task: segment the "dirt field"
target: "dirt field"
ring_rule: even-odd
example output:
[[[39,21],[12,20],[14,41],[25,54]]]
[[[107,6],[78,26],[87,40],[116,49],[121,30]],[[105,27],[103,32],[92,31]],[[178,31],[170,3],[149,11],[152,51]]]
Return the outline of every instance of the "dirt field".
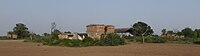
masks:
[[[62,47],[48,46],[44,46],[38,43],[35,43],[23,42],[23,40],[0,40],[0,56],[200,56],[200,45],[184,44],[148,44],[138,44],[132,43],[127,45],[119,46],[105,46],[81,47],[77,48],[67,47]]]

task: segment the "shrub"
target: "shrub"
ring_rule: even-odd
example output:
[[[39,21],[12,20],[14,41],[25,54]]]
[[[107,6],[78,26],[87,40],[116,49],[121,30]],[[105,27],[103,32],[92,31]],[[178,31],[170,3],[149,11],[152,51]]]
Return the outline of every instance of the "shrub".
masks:
[[[124,39],[129,42],[136,42],[135,38],[131,36],[123,36]]]
[[[142,37],[134,37],[135,41],[138,42],[142,42]]]
[[[0,40],[12,40],[12,38],[8,38],[7,36],[0,36]]]
[[[126,44],[126,43],[125,39],[122,38],[118,35],[114,33],[109,33],[111,34],[104,35],[106,36],[101,38],[100,43],[98,40],[97,44],[102,45],[109,46],[113,46],[122,45]]]
[[[167,43],[171,43],[180,44],[194,44],[199,41],[200,41],[200,39],[198,38],[165,38],[167,39]]]
[[[82,46],[81,42],[82,44],[81,40],[75,39],[48,39],[44,42],[43,43],[43,44],[53,46],[60,46],[73,47],[77,47]]]
[[[194,41],[196,42],[192,42],[195,44],[200,44],[200,41]]]
[[[153,40],[152,43],[166,43],[167,41],[167,39],[160,37],[151,37],[149,38],[153,38],[154,42]]]
[[[75,47],[81,47],[82,45],[82,44],[81,40],[76,39],[67,40],[69,41],[67,42],[69,43],[65,42],[67,45],[64,46]]]
[[[145,42],[150,43],[166,43],[167,41],[167,39],[160,37],[148,36],[147,37],[143,37],[145,38]],[[142,37],[135,37],[133,38],[137,41],[135,42],[142,42],[143,41]]]
[[[83,44],[83,46],[91,46],[95,45],[95,40],[89,37],[87,37],[82,40]]]
[[[34,42],[39,42],[45,44],[43,45],[56,46],[60,46],[73,47],[77,47],[92,46],[112,46],[123,45],[127,43],[125,39],[120,37],[120,36],[114,33],[110,33],[112,34],[108,34],[103,37],[99,40],[95,40],[89,37],[86,37],[86,38],[82,40],[74,39],[62,39],[47,37],[34,37],[33,40],[27,39],[28,40]]]

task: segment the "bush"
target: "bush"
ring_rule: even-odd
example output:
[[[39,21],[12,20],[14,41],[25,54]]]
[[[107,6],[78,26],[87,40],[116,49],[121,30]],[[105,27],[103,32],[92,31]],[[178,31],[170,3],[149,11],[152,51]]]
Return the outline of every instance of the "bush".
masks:
[[[99,45],[112,46],[122,45],[126,44],[126,43],[125,39],[122,38],[118,35],[114,33],[110,33],[110,34],[105,35],[105,37],[102,37],[99,43],[99,41],[96,43]]]
[[[153,39],[152,43],[166,43],[167,41],[167,39],[160,37],[149,37]]]
[[[44,45],[48,45],[53,46],[51,45],[56,46],[60,46],[73,47],[77,47],[92,46],[112,46],[123,45],[127,43],[125,40],[126,39],[120,38],[120,36],[119,35],[112,33],[113,34],[108,34],[104,36],[106,37],[103,37],[99,40],[95,40],[89,37],[87,37],[81,41],[82,40],[74,39],[59,39],[47,38],[43,38],[41,42],[43,42]]]
[[[165,38],[167,39],[167,43],[171,43],[180,44],[194,44],[199,41],[200,41],[200,38]]]
[[[95,40],[89,37],[87,37],[82,40],[83,44],[83,46],[91,46],[95,45]]]
[[[74,47],[81,47],[82,45],[82,44],[81,40],[75,39],[70,39],[72,40],[68,39],[64,39],[65,46]]]
[[[143,42],[142,37],[134,37],[134,40],[137,42],[142,42],[142,40]]]
[[[148,36],[147,37],[143,37],[145,38],[145,42],[148,43],[166,43],[168,41],[164,38],[160,37]],[[142,37],[135,37],[133,38],[137,41],[135,42],[142,42],[143,41]]]
[[[7,40],[9,38],[6,36],[0,36],[0,40]]]
[[[123,36],[124,39],[129,42],[136,42],[135,38],[131,36]]]
[[[53,38],[46,36],[40,37],[42,36],[38,37],[33,37],[31,41],[30,38],[25,39],[24,42],[36,42],[43,43],[45,45],[54,46],[58,46],[73,47],[78,47],[93,46],[112,46],[123,45],[128,43],[127,41],[143,42],[142,41],[142,37],[121,37],[118,35],[114,33],[109,33],[111,34],[104,35],[100,38],[102,39],[96,40],[95,40],[89,37],[84,38],[83,40],[73,39],[63,39]],[[155,36],[145,36],[147,37],[143,37],[145,38],[145,42],[148,43],[169,43],[184,44],[200,44],[200,38],[170,38]]]
[[[200,38],[191,38],[193,39],[192,42],[194,44],[200,44]]]
[[[194,41],[196,42],[192,42],[195,44],[200,44],[200,41]]]

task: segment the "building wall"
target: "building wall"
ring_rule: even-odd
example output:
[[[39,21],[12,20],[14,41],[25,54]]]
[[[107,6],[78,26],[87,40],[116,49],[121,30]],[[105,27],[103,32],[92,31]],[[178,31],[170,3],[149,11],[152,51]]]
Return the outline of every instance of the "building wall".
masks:
[[[15,34],[7,34],[7,36],[8,38],[17,39],[17,35]]]
[[[107,25],[105,31],[106,29],[106,34],[110,33],[114,33],[115,31],[115,29],[113,25]]]
[[[58,38],[61,39],[76,39],[83,40],[85,38],[83,37],[82,37],[77,34],[72,34],[62,33],[58,35]]]
[[[87,31],[86,31],[89,37],[93,38],[94,39],[100,39],[101,35],[105,33],[105,26],[101,24],[89,24],[91,25],[87,25]]]
[[[101,37],[101,35],[109,33],[114,33],[115,31],[114,26],[110,25],[104,26],[106,25],[100,24],[89,24],[91,25],[87,25],[87,31],[86,31],[89,37],[93,38],[94,39],[100,39]]]

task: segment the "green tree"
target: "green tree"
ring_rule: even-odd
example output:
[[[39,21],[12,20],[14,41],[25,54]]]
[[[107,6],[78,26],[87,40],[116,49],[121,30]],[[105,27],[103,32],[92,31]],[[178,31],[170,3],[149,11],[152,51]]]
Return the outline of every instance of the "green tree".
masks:
[[[145,23],[143,22],[138,22],[132,25],[130,33],[135,36],[140,36],[144,35],[145,36],[154,34],[153,33],[153,29],[151,29],[151,27]]]
[[[166,34],[166,29],[163,29],[162,32],[162,34]]]
[[[43,36],[50,36],[50,34],[48,33],[43,33]]]
[[[178,31],[176,34],[180,36],[181,35],[183,35],[183,33]]]
[[[18,38],[23,38],[31,36],[30,35],[28,29],[25,24],[21,23],[17,23],[15,27],[13,28],[13,32],[17,34],[18,36]]]
[[[7,32],[7,34],[16,34],[12,31],[8,31],[10,32]]]
[[[63,33],[72,33],[69,31],[65,32]]]
[[[61,31],[60,31],[56,29],[52,32],[52,37],[54,38],[58,38],[58,35],[61,34]]]
[[[145,23],[143,22],[138,22],[132,25],[130,33],[135,36],[142,36],[143,42],[142,43],[146,42],[145,41],[144,36],[151,35],[153,34],[153,29],[151,29],[151,27]]]
[[[190,28],[186,28],[181,31],[184,36],[187,37],[191,38],[196,37],[197,37],[196,32],[194,31]]]
[[[200,38],[200,29],[195,29],[195,31],[197,35],[198,38]]]
[[[166,32],[168,33],[166,34],[174,34],[174,31],[170,30]]]

